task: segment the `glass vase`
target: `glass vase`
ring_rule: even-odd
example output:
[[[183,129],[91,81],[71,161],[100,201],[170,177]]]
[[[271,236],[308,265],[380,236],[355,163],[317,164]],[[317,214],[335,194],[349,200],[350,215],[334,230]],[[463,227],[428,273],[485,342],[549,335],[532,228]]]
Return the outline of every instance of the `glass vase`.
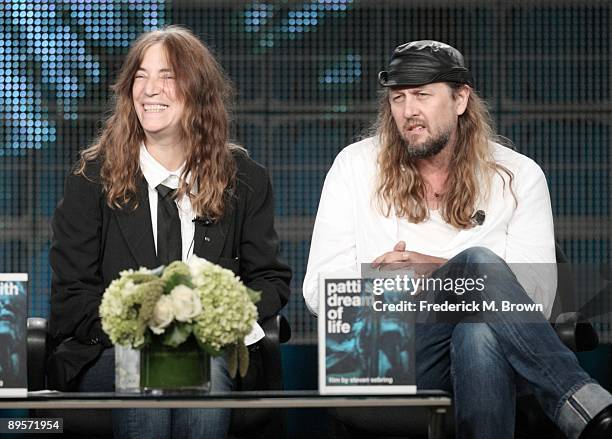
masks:
[[[210,388],[210,355],[200,348],[192,334],[185,342],[175,348],[164,345],[160,342],[159,337],[153,337],[151,343],[141,350],[140,379],[140,387],[146,393],[152,393],[156,394],[182,392],[208,392]]]

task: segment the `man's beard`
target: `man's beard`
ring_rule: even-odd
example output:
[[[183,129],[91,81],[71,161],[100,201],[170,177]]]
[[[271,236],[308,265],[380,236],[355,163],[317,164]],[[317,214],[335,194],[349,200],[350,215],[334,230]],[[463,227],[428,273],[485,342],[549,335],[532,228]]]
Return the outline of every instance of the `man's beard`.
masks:
[[[437,136],[431,138],[419,145],[411,144],[404,136],[400,135],[404,147],[410,158],[417,159],[421,159],[434,156],[441,152],[448,144],[451,136],[451,130],[449,129],[443,131]]]

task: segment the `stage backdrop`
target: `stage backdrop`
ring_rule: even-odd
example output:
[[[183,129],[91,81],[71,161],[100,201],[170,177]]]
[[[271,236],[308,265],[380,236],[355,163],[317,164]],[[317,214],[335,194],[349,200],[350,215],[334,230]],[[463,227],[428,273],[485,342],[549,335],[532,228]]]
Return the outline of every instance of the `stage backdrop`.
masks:
[[[558,240],[573,262],[610,262],[611,244],[610,209],[611,82],[612,4],[601,1],[360,1],[356,0],[212,1],[2,1],[0,9],[0,271],[30,272],[30,316],[49,314],[50,271],[48,261],[50,217],[63,192],[63,180],[80,149],[91,143],[109,106],[109,86],[131,41],[142,31],[174,23],[189,26],[210,45],[237,86],[239,92],[235,108],[235,138],[271,171],[276,195],[277,227],[282,238],[282,255],[294,267],[293,296],[285,312],[293,327],[293,343],[314,343],[316,325],[303,303],[301,291],[313,221],[324,176],[337,152],[362,134],[372,121],[376,111],[377,75],[396,45],[415,39],[438,39],[462,50],[475,76],[477,89],[490,103],[500,133],[515,141],[518,150],[536,159],[545,170],[551,190]],[[610,341],[610,297],[603,298],[596,321],[604,339]]]

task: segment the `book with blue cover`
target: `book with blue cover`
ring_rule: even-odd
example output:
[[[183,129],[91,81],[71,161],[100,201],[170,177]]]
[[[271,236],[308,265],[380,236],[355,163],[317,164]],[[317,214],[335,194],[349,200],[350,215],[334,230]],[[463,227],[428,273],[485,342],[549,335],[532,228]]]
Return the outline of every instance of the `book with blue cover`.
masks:
[[[28,275],[24,273],[0,273],[0,397],[27,397],[27,313],[28,309],[27,296],[27,287]]]
[[[354,275],[320,275],[318,332],[319,350],[319,391],[323,394],[409,394],[416,393],[415,334],[414,313],[390,311],[380,303],[394,302],[399,296],[391,294],[375,294],[372,288],[373,280],[360,278]]]

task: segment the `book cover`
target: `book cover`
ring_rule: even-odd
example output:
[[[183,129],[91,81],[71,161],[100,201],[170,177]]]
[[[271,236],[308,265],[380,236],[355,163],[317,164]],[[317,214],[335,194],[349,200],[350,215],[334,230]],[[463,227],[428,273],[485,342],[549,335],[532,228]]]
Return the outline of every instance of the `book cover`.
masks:
[[[319,391],[323,394],[407,394],[416,393],[415,338],[414,317],[412,313],[392,311],[382,307],[380,303],[394,301],[397,296],[373,293],[373,280],[353,276],[333,275],[320,275],[320,310],[318,322],[319,360]]]
[[[12,273],[4,274],[0,273],[0,397],[27,397],[27,365],[26,361],[27,347],[27,285],[28,275],[24,273]]]

